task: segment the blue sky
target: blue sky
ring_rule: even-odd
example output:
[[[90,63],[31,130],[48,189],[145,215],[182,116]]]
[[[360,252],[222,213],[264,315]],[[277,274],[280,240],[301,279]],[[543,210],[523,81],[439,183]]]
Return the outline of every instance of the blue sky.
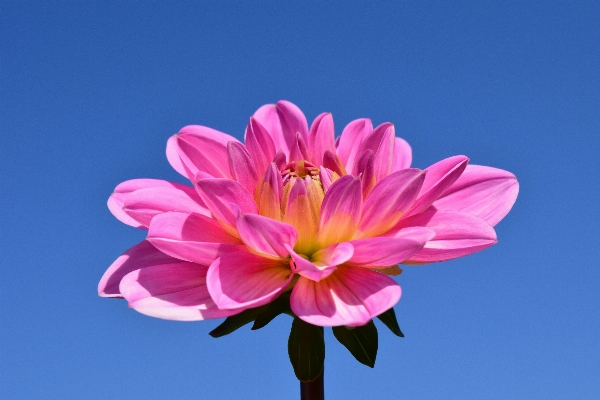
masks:
[[[406,338],[398,339],[379,325],[380,347],[375,370],[356,363],[330,332],[326,333],[326,399],[533,399],[600,399],[600,274],[598,266],[600,111],[600,6],[598,2],[246,2],[64,2],[0,1],[0,255],[0,394],[8,399],[297,399],[298,386],[286,353],[290,319],[282,316],[257,333],[244,329],[217,340],[207,335],[219,322],[180,323],[148,318],[128,308],[124,301],[97,298],[97,282],[116,256],[144,238],[144,232],[123,225],[110,214],[105,203],[113,188],[123,180],[146,177],[183,181],[168,165],[164,152],[167,138],[186,124],[202,124],[241,137],[249,117],[260,105],[286,98],[301,107],[310,121],[322,111],[332,111],[338,135],[345,124],[359,117],[395,122],[397,133],[412,144],[415,167],[423,168],[450,155],[467,154],[472,162],[505,169],[517,174],[522,189],[512,212],[496,227],[500,243],[483,252],[451,262],[408,268],[398,279],[404,295],[395,308]]]

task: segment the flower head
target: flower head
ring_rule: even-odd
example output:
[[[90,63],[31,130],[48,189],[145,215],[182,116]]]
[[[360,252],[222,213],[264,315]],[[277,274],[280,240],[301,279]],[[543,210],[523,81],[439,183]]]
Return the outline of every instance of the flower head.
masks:
[[[393,307],[401,295],[400,286],[389,276],[401,273],[398,264],[422,264],[449,260],[479,251],[496,243],[495,225],[507,214],[517,197],[519,185],[513,174],[496,168],[469,165],[467,156],[453,156],[422,170],[410,167],[412,156],[409,144],[395,135],[394,125],[386,122],[374,128],[369,119],[357,119],[346,126],[336,141],[332,114],[321,113],[309,127],[302,111],[290,102],[282,101],[259,108],[247,124],[244,144],[224,133],[202,126],[187,126],[167,141],[167,158],[174,169],[191,181],[193,187],[159,180],[137,179],[119,184],[107,202],[110,210],[122,222],[148,231],[148,239],[128,250],[111,265],[99,284],[100,296],[126,298],[133,309],[150,316],[178,320],[198,320],[230,316],[268,304],[289,291],[291,312],[307,323],[320,326],[361,326]]]

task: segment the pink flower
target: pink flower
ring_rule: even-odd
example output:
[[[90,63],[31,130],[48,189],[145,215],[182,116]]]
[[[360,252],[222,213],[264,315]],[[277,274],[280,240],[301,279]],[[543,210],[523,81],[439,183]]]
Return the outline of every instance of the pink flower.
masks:
[[[394,306],[401,296],[401,288],[389,275],[399,275],[398,263],[419,264],[449,260],[479,251],[496,243],[495,225],[508,213],[517,197],[519,185],[513,173],[489,167],[470,165],[466,156],[453,156],[422,170],[411,168],[411,147],[395,134],[394,125],[385,122],[374,129],[369,119],[359,119],[347,125],[336,142],[332,117],[328,112],[318,116],[309,128],[303,112],[290,102],[282,101],[259,108],[246,126],[245,145],[228,135],[203,126],[187,126],[167,141],[167,158],[175,170],[191,180],[194,187],[159,180],[137,179],[119,184],[107,202],[110,210],[122,222],[148,231],[148,239],[128,250],[111,265],[98,284],[101,297],[124,297],[132,308],[149,316],[177,320],[199,320],[225,317],[269,303],[291,289],[290,306],[295,315],[310,324],[322,326],[360,326]]]

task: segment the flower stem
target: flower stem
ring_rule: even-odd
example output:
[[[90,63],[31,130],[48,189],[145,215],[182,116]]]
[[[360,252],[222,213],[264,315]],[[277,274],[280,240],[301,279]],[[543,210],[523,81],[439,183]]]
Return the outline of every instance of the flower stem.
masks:
[[[324,400],[324,370],[315,381],[307,382],[300,382],[300,400]]]

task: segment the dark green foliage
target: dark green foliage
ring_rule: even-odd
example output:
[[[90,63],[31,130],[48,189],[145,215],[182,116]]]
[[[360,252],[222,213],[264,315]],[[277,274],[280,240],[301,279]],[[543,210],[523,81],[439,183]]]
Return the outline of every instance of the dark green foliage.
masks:
[[[303,382],[309,382],[317,379],[323,370],[325,355],[325,346],[323,332],[323,328],[306,323],[298,318],[294,318],[288,342],[288,353],[297,379]]]
[[[374,367],[378,348],[378,333],[373,321],[369,321],[366,325],[352,328],[343,326],[337,327],[333,327],[333,331],[334,335],[339,342],[345,346],[356,359],[358,361],[372,368]]]
[[[268,304],[268,306],[264,312],[256,318],[252,327],[252,331],[253,330],[261,329],[269,323],[275,318],[279,315],[283,313],[294,316],[290,308],[290,296],[291,292],[287,291],[274,301]]]
[[[381,314],[377,317],[396,335],[400,337],[404,337],[404,335],[400,329],[397,320],[395,313],[393,308],[391,308],[385,312]]]

